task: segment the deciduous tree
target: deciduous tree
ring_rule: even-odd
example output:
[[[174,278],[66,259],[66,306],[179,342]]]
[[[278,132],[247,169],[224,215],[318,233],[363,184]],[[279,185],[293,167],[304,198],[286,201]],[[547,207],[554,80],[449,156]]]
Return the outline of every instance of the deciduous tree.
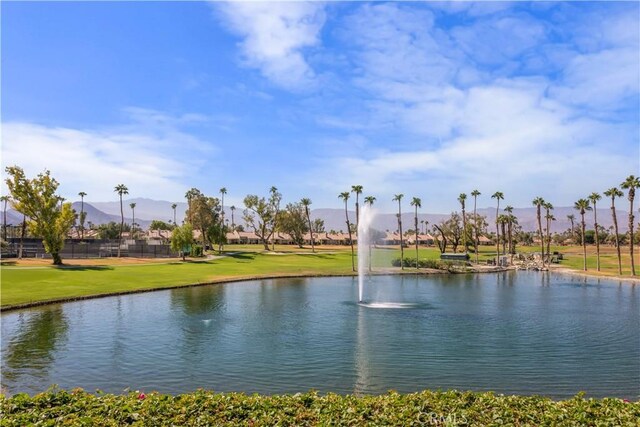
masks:
[[[182,255],[182,260],[185,261],[185,254],[188,250],[190,245],[192,245],[194,241],[193,236],[193,229],[191,224],[187,223],[179,227],[175,227],[172,233],[171,240],[171,248],[174,252],[178,252]]]
[[[59,184],[50,174],[48,170],[40,174],[36,178],[28,179],[21,168],[16,166],[6,167],[6,171],[9,176],[6,181],[13,203],[14,208],[28,218],[28,226],[31,233],[42,238],[45,251],[53,257],[53,264],[58,265],[62,264],[60,253],[64,245],[65,239],[75,220],[75,214],[71,207],[71,203],[59,203],[61,197],[56,194]]]

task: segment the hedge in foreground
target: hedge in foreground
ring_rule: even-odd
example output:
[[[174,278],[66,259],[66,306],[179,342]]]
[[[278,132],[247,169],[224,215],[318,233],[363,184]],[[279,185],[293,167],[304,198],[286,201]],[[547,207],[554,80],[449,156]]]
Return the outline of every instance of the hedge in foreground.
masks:
[[[72,392],[54,390],[31,397],[25,394],[19,394],[9,398],[0,395],[0,426],[40,425],[44,426],[79,425],[121,426],[130,424],[143,426],[184,425],[229,425],[264,426],[283,425],[297,426],[312,425],[373,425],[478,426],[496,425],[539,426],[543,425],[556,426],[637,426],[640,419],[640,402],[629,402],[616,398],[586,399],[579,395],[569,400],[558,401],[536,396],[504,396],[491,393],[459,392],[455,391],[439,392],[426,391],[412,394],[400,394],[393,392],[384,395],[359,397],[332,394],[320,395],[315,392],[291,395],[247,395],[239,393],[219,394],[200,390],[193,393],[176,396],[152,393],[147,395],[136,392],[125,395],[91,394],[78,389]]]

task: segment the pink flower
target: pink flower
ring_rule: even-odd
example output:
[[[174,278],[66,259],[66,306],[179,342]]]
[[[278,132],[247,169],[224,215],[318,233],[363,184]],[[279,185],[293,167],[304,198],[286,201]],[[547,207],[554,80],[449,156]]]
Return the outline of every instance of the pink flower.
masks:
[[[626,399],[623,399],[623,402],[626,403],[630,403],[630,400]]]
[[[143,393],[141,393],[138,395],[138,399],[140,400],[144,400],[146,397],[147,396]]]

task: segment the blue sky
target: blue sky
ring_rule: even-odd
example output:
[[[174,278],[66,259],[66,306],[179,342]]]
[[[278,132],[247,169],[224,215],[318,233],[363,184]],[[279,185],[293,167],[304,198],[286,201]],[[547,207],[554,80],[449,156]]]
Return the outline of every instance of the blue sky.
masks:
[[[227,202],[239,206],[246,193],[264,194],[275,184],[288,202],[310,196],[314,207],[341,207],[337,194],[359,183],[384,211],[393,209],[392,194],[421,197],[425,212],[444,212],[457,209],[456,195],[478,188],[482,193],[478,206],[493,206],[490,194],[502,190],[507,204],[526,207],[538,194],[557,206],[570,205],[577,199],[620,183],[627,175],[640,173],[640,47],[639,6],[637,2],[452,3],[314,2],[308,3],[224,2],[2,2],[2,164],[21,164],[30,175],[48,168],[61,183],[61,193],[72,200],[79,191],[88,192],[87,201],[116,200],[113,187],[121,182],[129,186],[130,196],[180,201],[191,186],[214,196],[220,187],[228,188]]]

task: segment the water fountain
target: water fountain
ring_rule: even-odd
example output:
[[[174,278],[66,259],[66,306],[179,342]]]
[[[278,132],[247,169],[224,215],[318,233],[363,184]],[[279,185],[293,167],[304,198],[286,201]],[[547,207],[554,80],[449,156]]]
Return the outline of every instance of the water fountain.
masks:
[[[365,279],[371,268],[370,260],[371,250],[371,225],[375,216],[375,211],[371,206],[366,205],[360,210],[357,234],[358,240],[357,251],[358,259],[358,304],[370,308],[418,308],[420,304],[410,303],[386,302],[364,302],[364,285]]]
[[[370,247],[371,241],[370,237],[371,231],[371,224],[375,216],[375,212],[371,206],[365,204],[359,213],[357,236],[358,240],[358,250],[357,254],[358,258],[358,304],[363,302],[364,283],[365,277],[370,268]]]

